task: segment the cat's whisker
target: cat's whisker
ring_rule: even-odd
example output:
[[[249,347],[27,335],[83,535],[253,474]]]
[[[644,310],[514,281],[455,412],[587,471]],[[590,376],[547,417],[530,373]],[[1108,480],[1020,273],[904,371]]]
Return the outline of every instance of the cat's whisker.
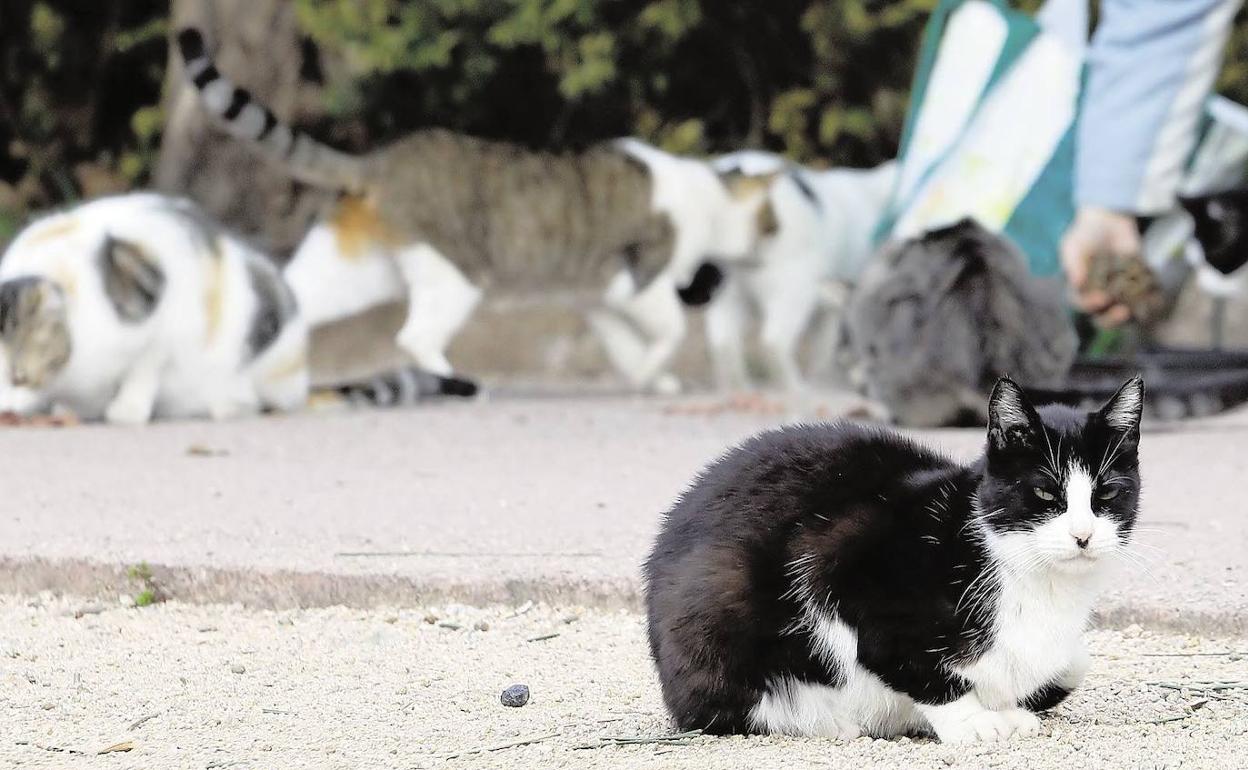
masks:
[[[1114,552],[1121,553],[1127,553],[1151,565],[1156,565],[1165,562],[1168,554],[1158,548],[1156,553],[1145,553],[1138,550],[1134,547],[1120,547]]]
[[[1099,477],[1103,474],[1105,470],[1112,466],[1114,461],[1118,458],[1120,449],[1128,433],[1124,431],[1119,435],[1118,440],[1115,444],[1113,450],[1107,452],[1103,457],[1102,462],[1095,476]]]
[[[1138,542],[1134,542],[1130,547],[1141,551],[1147,551],[1152,552],[1151,555],[1157,558],[1164,558],[1169,555],[1169,551],[1162,547],[1154,544]]]
[[[1143,560],[1139,555],[1125,550],[1116,552],[1116,555],[1121,558],[1129,565],[1138,569],[1147,577],[1155,583],[1160,583],[1160,580],[1153,571],[1148,563]]]

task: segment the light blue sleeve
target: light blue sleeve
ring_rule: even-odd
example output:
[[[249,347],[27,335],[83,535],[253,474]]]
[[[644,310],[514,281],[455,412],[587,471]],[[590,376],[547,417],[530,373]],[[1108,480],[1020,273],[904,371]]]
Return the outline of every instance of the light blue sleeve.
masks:
[[[1077,142],[1075,193],[1077,205],[1095,205],[1143,215],[1160,213],[1172,207],[1181,174],[1192,149],[1202,109],[1217,76],[1233,18],[1243,0],[1101,0],[1101,18],[1088,51],[1089,68]]]

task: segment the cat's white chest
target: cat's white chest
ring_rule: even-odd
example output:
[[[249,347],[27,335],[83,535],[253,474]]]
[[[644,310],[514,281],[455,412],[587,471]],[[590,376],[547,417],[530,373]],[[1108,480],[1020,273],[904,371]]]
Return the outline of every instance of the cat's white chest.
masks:
[[[1080,668],[1085,654],[1082,637],[1090,612],[1092,593],[1084,587],[1046,579],[1034,579],[1020,582],[1008,581],[1002,588],[997,604],[992,640],[983,655],[970,665],[956,668],[956,672],[971,682],[984,705],[993,709],[1011,708],[1046,684],[1065,679],[1072,670]]]

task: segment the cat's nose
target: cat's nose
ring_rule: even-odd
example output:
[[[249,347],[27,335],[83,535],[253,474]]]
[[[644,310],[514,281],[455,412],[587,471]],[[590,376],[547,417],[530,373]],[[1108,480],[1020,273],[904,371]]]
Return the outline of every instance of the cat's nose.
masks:
[[[1086,537],[1080,537],[1075,534],[1074,538],[1077,545],[1080,549],[1086,549],[1090,541],[1090,536]]]

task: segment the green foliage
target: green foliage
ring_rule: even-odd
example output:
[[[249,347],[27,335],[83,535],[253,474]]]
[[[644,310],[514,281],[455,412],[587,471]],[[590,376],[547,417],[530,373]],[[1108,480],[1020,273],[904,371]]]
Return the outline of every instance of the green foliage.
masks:
[[[572,147],[615,136],[636,135],[678,153],[713,153],[749,146],[777,150],[800,162],[869,165],[894,155],[902,127],[920,34],[937,0],[769,0],[762,2],[683,0],[293,0],[298,23],[310,42],[324,116],[315,130],[348,150],[374,146],[418,128],[435,125],[539,147]],[[145,185],[158,155],[163,119],[158,100],[167,56],[168,0],[134,0],[124,3],[69,3],[58,0],[6,0],[0,4],[0,241],[27,210],[121,186]],[[1248,15],[1246,10],[1236,22],[1218,89],[1238,101],[1248,104]],[[1015,6],[1033,12],[1042,0],[1017,0]]]
[[[128,568],[127,575],[133,581],[140,583],[141,589],[134,597],[135,607],[145,607],[165,601],[167,597],[166,593],[157,582],[149,565],[145,562],[141,562]]]
[[[139,564],[133,565],[128,568],[127,573],[128,577],[132,579],[144,582],[148,582],[152,580],[153,574],[149,564],[145,562],[140,562]]]
[[[157,0],[134,0],[124,3],[70,3],[47,0],[6,0],[0,4],[0,208],[6,212],[0,219],[20,218],[26,210],[145,182],[156,157],[162,120],[157,110],[165,61],[168,3]],[[6,225],[0,221],[0,239]]]
[[[771,0],[767,3],[729,3],[711,0],[441,0],[413,4],[392,0],[296,0],[298,19],[330,66],[326,105],[342,137],[367,137],[368,144],[383,141],[421,126],[440,125],[541,147],[578,145],[617,135],[637,135],[677,152],[718,152],[745,146],[769,147],[802,161],[869,164],[891,156],[898,140],[920,32],[936,0]]]

